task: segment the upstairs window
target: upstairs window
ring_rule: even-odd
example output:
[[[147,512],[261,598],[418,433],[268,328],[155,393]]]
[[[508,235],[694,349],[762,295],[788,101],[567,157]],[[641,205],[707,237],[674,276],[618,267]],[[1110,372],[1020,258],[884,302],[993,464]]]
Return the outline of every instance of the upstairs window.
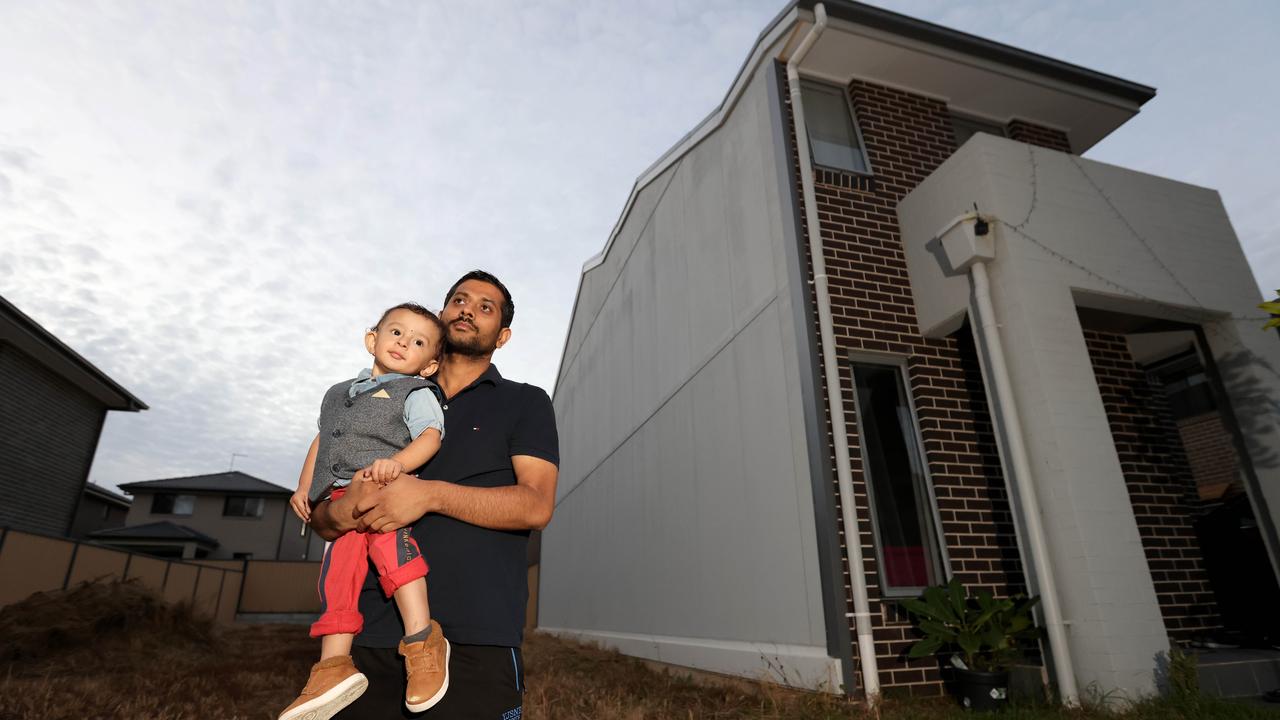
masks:
[[[957,148],[961,147],[974,135],[978,133],[986,133],[998,137],[1006,137],[1005,127],[999,125],[980,120],[956,116],[952,116],[953,131]]]
[[[923,460],[922,448],[907,396],[903,370],[898,366],[854,362],[853,371],[856,393],[856,412],[876,541],[883,595],[887,597],[914,597],[930,586],[944,583],[946,579],[939,543],[938,525]]]
[[[246,517],[257,518],[263,515],[263,498],[256,497],[229,496],[225,499],[223,515],[231,517]]]
[[[195,497],[191,495],[184,495],[173,493],[158,493],[152,496],[151,514],[166,514],[184,516],[189,516],[193,513]]]
[[[869,168],[847,93],[841,88],[808,81],[802,81],[801,88],[805,119],[813,164],[829,168],[858,173],[869,173]]]

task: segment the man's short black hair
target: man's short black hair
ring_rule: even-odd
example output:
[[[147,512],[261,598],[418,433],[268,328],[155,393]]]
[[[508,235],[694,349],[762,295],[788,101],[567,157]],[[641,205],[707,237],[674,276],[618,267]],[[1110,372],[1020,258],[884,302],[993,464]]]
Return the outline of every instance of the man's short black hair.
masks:
[[[459,286],[469,280],[478,280],[492,285],[499,289],[503,297],[501,312],[501,328],[510,328],[514,314],[514,304],[511,294],[505,285],[493,275],[485,271],[476,269],[467,273],[457,280],[449,290],[445,298],[446,307]]]

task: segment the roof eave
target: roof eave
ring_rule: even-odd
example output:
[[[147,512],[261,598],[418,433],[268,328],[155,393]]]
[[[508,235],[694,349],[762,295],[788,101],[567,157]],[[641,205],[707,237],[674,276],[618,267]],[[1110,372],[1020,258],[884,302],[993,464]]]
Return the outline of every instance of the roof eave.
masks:
[[[983,59],[1024,69],[1053,79],[1117,97],[1140,106],[1155,97],[1156,89],[1151,87],[959,31],[879,8],[847,0],[799,0],[798,6],[810,12],[821,1],[831,17],[898,35]]]

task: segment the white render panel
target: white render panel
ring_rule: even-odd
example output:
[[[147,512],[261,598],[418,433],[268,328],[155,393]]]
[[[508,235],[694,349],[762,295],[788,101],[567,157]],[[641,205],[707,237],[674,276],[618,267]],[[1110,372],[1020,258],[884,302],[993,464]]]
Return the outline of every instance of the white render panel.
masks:
[[[602,262],[585,273],[554,398],[563,449],[555,517],[543,534],[538,625],[564,633],[599,639],[638,655],[715,671],[765,677],[771,663],[804,669],[799,684],[833,689],[840,679],[839,661],[829,657],[819,572],[794,323],[783,240],[782,193],[773,144],[768,76],[775,69],[764,64],[724,123],[642,191]]]
[[[898,211],[921,332],[945,335],[962,321],[971,296],[967,276],[946,273],[930,240],[949,220],[977,206],[983,214],[1021,228],[1035,243],[1000,222],[994,223],[996,258],[989,266],[995,310],[1040,499],[1079,684],[1134,697],[1152,692],[1157,655],[1168,649],[1166,634],[1076,308],[1082,306],[1203,325],[1242,429],[1258,482],[1254,497],[1263,500],[1274,524],[1280,505],[1280,471],[1267,448],[1280,446],[1280,345],[1275,334],[1258,331],[1262,321],[1230,318],[1260,316],[1255,283],[1217,192],[987,135],[976,135],[899,204]]]

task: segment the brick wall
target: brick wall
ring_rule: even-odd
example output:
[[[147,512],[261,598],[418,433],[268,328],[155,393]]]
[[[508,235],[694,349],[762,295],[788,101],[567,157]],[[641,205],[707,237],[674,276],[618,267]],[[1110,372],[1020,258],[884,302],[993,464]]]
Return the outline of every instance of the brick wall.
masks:
[[[1168,409],[1165,394],[1132,359],[1124,336],[1087,330],[1085,337],[1133,508],[1164,621],[1170,636],[1182,640],[1221,625],[1191,515],[1197,499],[1196,487],[1177,427]]]
[[[849,88],[873,175],[866,176],[815,167],[816,196],[823,237],[837,343],[842,359],[848,350],[873,351],[907,357],[907,381],[916,410],[952,573],[966,585],[1004,595],[1026,591],[1015,534],[975,350],[967,327],[946,339],[925,339],[918,330],[896,214],[896,204],[956,150],[951,121],[945,103],[857,80]],[[897,602],[881,599],[853,397],[853,378],[846,362],[841,374],[855,493],[882,685],[902,694],[939,695],[941,678],[936,660],[906,661],[905,652],[916,639],[908,618]],[[1062,134],[1040,128],[1034,137],[1053,147],[1067,143]],[[797,203],[804,223],[803,198],[796,187]],[[838,487],[832,477],[832,492],[839,512]],[[807,237],[802,239],[802,256],[808,261]],[[784,91],[783,102],[789,115],[789,99]],[[846,593],[851,593],[848,576],[844,577]]]
[[[1222,422],[1221,415],[1216,411],[1177,421],[1178,429],[1194,481],[1198,487],[1237,483],[1239,476],[1239,459],[1233,440]]]
[[[13,346],[0,342],[0,396],[4,397],[4,412],[0,414],[0,504],[0,524],[24,530],[60,535],[67,531],[91,463],[107,410],[101,403]]]
[[[1007,136],[1012,139],[1034,145],[1040,146],[1067,153],[1072,152],[1068,136],[1063,132],[1058,130],[1036,125],[1026,121],[1014,119],[1006,127]]]

